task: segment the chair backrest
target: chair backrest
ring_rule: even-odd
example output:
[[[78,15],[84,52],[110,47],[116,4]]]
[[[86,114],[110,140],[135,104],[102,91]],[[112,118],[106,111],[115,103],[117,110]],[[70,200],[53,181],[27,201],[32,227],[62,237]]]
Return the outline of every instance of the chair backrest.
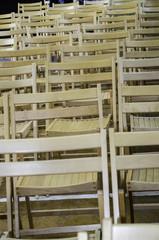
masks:
[[[40,47],[38,48],[27,49],[21,50],[1,51],[0,58],[1,59],[0,64],[0,68],[4,67],[5,68],[22,66],[31,65],[32,63],[36,63],[36,66],[41,65],[45,65],[47,54],[47,52],[46,47]]]
[[[45,28],[47,27],[43,28],[45,27],[38,27],[36,28],[36,32],[37,36],[43,35],[44,36],[48,36],[63,35],[72,33],[74,34],[78,34],[80,31],[80,26],[76,25],[66,25],[64,26],[60,26],[56,27],[56,26],[53,28],[49,27]]]
[[[143,169],[159,168],[159,161],[158,163],[159,154],[158,152],[154,153],[155,152],[152,153],[147,147],[155,146],[159,146],[159,131],[155,131],[133,132],[117,132],[115,133],[113,128],[110,128],[109,132],[110,142],[111,167],[112,184],[113,198],[114,223],[118,222],[120,218],[119,208],[118,185],[118,176],[117,172],[120,171],[124,170]],[[134,154],[128,154],[118,155],[119,152],[119,148],[126,148],[129,147],[138,147],[138,152]],[[144,150],[140,147],[146,147],[146,152],[144,152]]]
[[[142,29],[132,29],[130,32],[130,36],[132,40],[138,39],[141,40],[139,39],[143,40],[141,39],[146,40],[151,39],[155,40],[153,39],[158,39],[159,37],[158,38],[159,33],[159,29],[157,28],[148,28],[144,29],[140,28]]]
[[[138,40],[140,41],[132,40],[125,40],[127,41],[123,41],[123,58],[131,58],[135,59],[142,58],[155,58],[159,57],[159,41],[157,40]]]
[[[159,78],[158,69],[154,69],[159,66],[159,58],[149,59],[124,59],[120,58],[119,65],[119,83],[118,87],[119,91],[118,90],[119,100],[118,99],[119,107],[119,131],[123,131],[124,129],[128,129],[127,125],[127,121],[124,120],[126,115],[130,114],[145,113],[151,113],[158,112],[158,92],[159,88],[158,83],[154,84],[151,84],[152,81],[157,81]],[[139,82],[147,81],[146,80],[150,83],[146,85],[139,85]],[[129,69],[137,69],[138,67],[138,71],[132,71]],[[153,68],[153,71],[150,69]]]
[[[48,44],[52,45],[56,45],[57,43],[61,44],[59,43],[69,42],[70,37],[68,36],[70,35],[55,35],[57,36],[44,37],[40,37],[28,38],[24,38],[23,41],[23,49],[27,48],[28,47],[35,47],[44,46]]]
[[[2,79],[0,82],[0,86],[1,92],[4,91],[9,91],[15,89],[19,90],[22,89],[29,87],[31,87],[33,92],[36,92],[36,65],[34,62],[32,65],[16,67],[4,68],[0,68],[0,78]],[[5,79],[6,78],[8,79]]]
[[[85,117],[98,117],[100,122],[100,129],[103,129],[103,109],[102,102],[100,85],[98,85],[98,88],[85,89],[56,92],[41,93],[29,94],[16,94],[10,93],[11,105],[12,132],[13,138],[15,131],[15,123],[23,121],[42,120],[42,121],[47,120],[52,120],[60,118],[64,118]],[[37,105],[37,108],[32,108],[32,110],[25,111],[20,111],[15,107],[25,104],[30,105]],[[73,106],[69,105],[68,107],[63,107],[62,104],[64,102],[78,101],[76,100],[80,100],[77,106]],[[37,104],[42,105],[49,104],[49,107],[40,108]],[[98,100],[92,105],[89,104],[90,99]],[[82,103],[87,100],[88,103]]]
[[[139,16],[139,28],[152,28],[156,27],[155,28],[159,27],[159,11],[158,9],[158,13],[141,13]]]
[[[128,31],[123,30],[121,31],[115,31],[103,33],[83,33],[81,34],[82,42],[88,43],[87,42],[91,43],[95,42],[93,43],[100,41],[100,42],[109,41],[122,40],[128,37]]]
[[[102,231],[102,240],[128,240],[126,239],[132,240],[137,239],[141,240],[143,239],[147,240],[151,239],[153,240],[157,240],[159,235],[159,226],[156,224],[112,224],[112,220],[110,219],[105,219],[103,220]]]
[[[58,20],[58,25],[71,25],[87,23],[92,24],[96,24],[96,12],[91,12],[87,13],[63,13],[61,19]]]
[[[23,9],[23,7],[37,7],[38,5],[38,7],[42,5],[42,1],[38,1],[40,2],[30,3],[18,3],[18,13],[21,13]]]
[[[158,1],[145,1],[144,6],[145,7],[159,7],[159,5]]]
[[[112,15],[108,16],[101,16],[98,21],[99,21],[100,24],[107,24],[111,25],[112,24],[112,27],[116,28],[116,26],[121,26],[121,28],[124,24],[126,30],[126,28],[129,29],[133,29],[137,27],[138,22],[138,18],[136,14],[133,15],[127,15],[111,16]],[[112,23],[113,21],[115,23]]]

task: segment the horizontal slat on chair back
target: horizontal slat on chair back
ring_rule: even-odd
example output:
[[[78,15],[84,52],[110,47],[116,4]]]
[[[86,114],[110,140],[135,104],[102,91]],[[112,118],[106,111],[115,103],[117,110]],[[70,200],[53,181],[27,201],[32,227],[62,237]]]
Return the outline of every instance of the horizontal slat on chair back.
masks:
[[[127,15],[125,15],[123,16],[109,17],[102,17],[98,20],[101,22],[105,22],[103,21],[108,22],[116,22],[125,21],[125,20],[129,22],[130,21],[135,21],[136,17],[135,15],[129,15],[131,16]]]
[[[155,58],[157,59],[142,59],[142,61],[140,60],[135,60],[135,61],[132,59],[126,59],[122,61],[123,65],[123,67],[128,68],[135,67],[133,68],[137,67],[135,68],[140,67],[150,67],[155,66],[153,67],[158,66],[159,66],[159,58]]]
[[[76,150],[99,148],[101,145],[101,137],[99,133],[82,135],[71,136],[57,137],[43,138],[15,139],[4,140],[0,140],[0,153],[3,154],[22,153],[43,152],[60,151],[73,150],[78,149]]]
[[[62,45],[61,44],[61,48],[60,48],[62,52],[66,53],[75,52],[73,53],[85,52],[98,51],[103,50],[107,50],[116,49],[116,43],[115,41],[113,42],[102,43],[94,44],[87,45],[75,46],[69,46],[68,44]]]
[[[125,41],[125,46],[128,48],[143,47],[159,47],[159,41],[157,40],[150,40],[152,41],[148,40],[146,41],[142,40],[140,41]]]
[[[155,80],[159,79],[159,71],[147,71],[145,72],[137,72],[123,73],[123,80],[128,81],[144,80]],[[158,65],[156,66],[159,66],[159,62]],[[154,66],[153,64],[152,66]],[[140,67],[139,65],[138,67]],[[150,65],[151,67],[151,64]]]
[[[115,32],[99,33],[83,33],[82,36],[82,40],[101,40],[116,39],[124,38],[128,37],[128,32],[126,31],[113,31]]]
[[[150,85],[148,86],[124,86],[121,88],[121,92],[122,96],[158,96],[159,94],[159,86],[157,85]]]
[[[141,51],[127,52],[125,54],[125,58],[135,58],[133,59],[138,58],[155,58],[159,57],[159,49],[158,51],[154,50],[155,51]]]
[[[11,95],[15,97],[13,97],[13,103],[16,104],[23,104],[28,103],[26,104],[39,103],[59,102],[62,101],[86,99],[97,98],[97,89],[95,88],[90,88],[92,89],[87,89],[68,91],[55,92],[41,93],[29,94],[25,95],[21,94],[17,94]]]
[[[137,146],[146,146],[155,145],[159,145],[159,131],[149,131],[147,132],[138,132],[120,133],[115,133],[115,145],[116,147]]]
[[[15,115],[16,121],[38,120],[47,119],[59,118],[78,117],[94,116],[99,115],[99,111],[97,105],[93,106],[86,106],[78,107],[55,109],[38,110],[22,112],[16,112]]]
[[[159,111],[159,102],[138,102],[134,103],[124,103],[123,106],[123,113],[142,113],[140,112],[144,113],[157,112]]]
[[[82,70],[87,69],[100,68],[111,67],[112,65],[112,61],[111,59],[108,59],[104,60],[94,61],[86,62],[88,61],[84,62],[80,62],[76,63],[78,62],[73,63],[69,64],[71,63],[48,63],[48,70],[79,70],[84,69]]]
[[[78,83],[82,82],[87,83],[99,82],[99,83],[108,81],[112,81],[112,72],[108,72],[104,73],[99,73],[93,74],[73,75],[68,75],[50,76],[48,77],[49,83],[55,84],[60,83]]]
[[[24,97],[23,94],[11,94],[11,100],[13,105],[28,103],[26,104],[45,103],[53,103],[65,101],[78,100],[94,99],[98,98],[97,89],[90,89],[79,90],[69,91],[64,91],[60,92],[60,94],[57,92],[52,93],[50,92],[46,94],[45,93],[31,94],[26,94]],[[99,110],[97,105],[94,105],[90,106],[85,106],[66,108],[42,109],[44,110],[29,110],[24,112],[18,111],[15,112],[15,117],[16,121],[31,120],[50,119],[64,117],[62,118],[68,117],[72,117],[91,116],[95,116],[99,114]]]
[[[46,47],[37,47],[39,48],[29,49],[20,50],[16,51],[18,50],[6,51],[1,51],[0,53],[0,57],[16,57],[31,56],[35,56],[39,55],[46,54]]]
[[[0,76],[10,76],[8,75],[12,76],[14,75],[23,74],[32,73],[32,65],[28,65],[30,66],[25,66],[13,68],[0,68]]]
[[[18,80],[12,81],[13,80],[7,81],[0,81],[0,88],[3,89],[9,89],[22,88],[26,87],[33,86],[33,79],[24,79],[26,80],[20,79],[22,80]]]
[[[45,65],[46,59],[47,58],[39,58],[41,59],[26,60],[13,61],[9,61],[5,62],[4,60],[4,62],[0,62],[0,68],[8,68],[24,66],[31,65],[33,63],[34,63],[38,66],[39,65]]]
[[[61,41],[65,41],[69,40],[69,35],[59,35],[61,36],[56,35],[58,36],[44,37],[40,37],[28,38],[24,38],[24,43],[27,44],[39,44],[37,43],[42,44],[53,43]]]
[[[62,174],[88,172],[102,172],[101,159],[100,157],[95,157],[93,158],[89,158],[69,159],[71,160],[66,159],[62,160],[44,161],[29,161],[29,165],[28,162],[16,162],[4,163],[0,163],[0,175],[1,177],[14,176],[23,176],[53,174]]]
[[[50,27],[46,28],[42,27],[37,27],[36,31],[38,34],[43,33],[56,33],[65,32],[78,31],[78,29],[76,25],[71,25],[73,26],[60,26],[52,28]]]
[[[131,169],[129,170],[134,169],[153,168],[159,168],[159,154],[147,154],[143,155],[135,154],[136,155],[122,156],[118,156],[116,157],[117,163],[116,161],[116,166],[118,170],[122,170],[127,169],[125,170]]]

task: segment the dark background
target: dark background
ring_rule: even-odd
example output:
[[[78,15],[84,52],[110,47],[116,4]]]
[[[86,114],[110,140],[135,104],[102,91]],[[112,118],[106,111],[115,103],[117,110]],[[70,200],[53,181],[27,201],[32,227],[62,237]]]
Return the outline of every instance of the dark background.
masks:
[[[35,1],[37,0],[0,0],[0,14],[4,14],[13,12],[17,12],[18,5],[18,1],[20,3],[26,3],[39,2],[40,0]]]

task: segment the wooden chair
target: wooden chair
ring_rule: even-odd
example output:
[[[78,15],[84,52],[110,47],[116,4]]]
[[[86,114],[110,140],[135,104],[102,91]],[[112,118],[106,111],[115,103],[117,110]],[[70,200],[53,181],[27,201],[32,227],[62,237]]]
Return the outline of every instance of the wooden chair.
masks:
[[[41,37],[42,36],[38,37],[28,38],[24,38],[22,43],[23,45],[23,49],[29,48],[27,49],[38,47],[45,47],[49,44],[52,50],[52,55],[50,57],[52,56],[52,58],[55,57],[55,61],[61,61],[60,54],[59,49],[60,51],[60,45],[63,43],[69,43],[70,39],[70,36],[66,34],[67,35],[60,35]]]
[[[155,69],[158,64],[158,59],[157,59],[124,60],[120,60],[120,72],[119,95],[119,131],[131,131],[135,132],[142,131],[158,131],[158,117],[153,114],[158,114],[158,93],[157,95],[158,87],[158,83],[155,85],[151,83],[153,79],[157,80],[158,71],[155,72],[153,67],[155,64]],[[131,221],[134,222],[132,194],[133,191],[142,191],[147,190],[151,191],[154,190],[148,182],[149,181],[145,174],[145,179],[138,178],[140,173],[142,177],[144,171],[140,170],[138,171],[132,170],[134,171],[128,171],[128,180],[127,178],[129,195],[131,214]],[[134,73],[133,71],[125,72],[130,66],[134,69],[135,66],[142,69],[143,66],[144,70],[139,71]],[[146,85],[136,84],[143,81],[148,79],[149,83],[145,86]],[[149,182],[153,182],[152,178]],[[149,70],[146,71],[146,66]],[[147,174],[150,171],[150,170],[147,170]],[[149,69],[152,67],[153,71]],[[121,70],[124,69],[124,72]],[[143,167],[144,170],[144,164]]]
[[[19,28],[25,29],[26,27],[28,39],[30,37],[32,37],[36,36],[36,31],[37,27],[43,27],[45,28],[50,27],[52,28],[57,25],[57,21],[56,19],[52,19],[48,21],[34,21],[32,22],[20,21]]]
[[[47,59],[47,56],[50,56],[53,52],[55,49],[50,47],[49,51],[51,52],[47,53],[47,51],[46,47],[38,47],[40,48],[35,48],[20,50],[1,51],[0,64],[0,68],[8,68],[24,66],[30,65],[34,63],[36,64],[36,80],[38,88],[38,91],[44,91],[43,88],[43,87],[45,84],[45,63]]]
[[[100,231],[96,231],[95,234],[89,234],[88,236],[87,232],[79,232],[77,233],[77,237],[75,236],[76,237],[60,238],[62,240],[66,239],[64,240],[89,240],[87,239],[94,240],[98,240],[100,239],[99,236]],[[8,163],[4,164],[6,165],[3,164],[3,176],[7,178],[10,177],[14,177],[15,173],[15,169],[13,168],[12,167],[12,162]],[[1,237],[0,239],[3,240],[14,240],[17,239],[12,236],[11,232],[3,232],[2,234],[1,232]],[[27,171],[23,174],[27,176],[28,176],[28,172]],[[21,162],[19,166],[18,167],[18,168],[20,167],[21,169]],[[8,170],[10,169],[11,171],[9,172]],[[0,177],[1,175],[1,170],[0,172]],[[39,170],[36,172],[39,173]],[[36,238],[32,238],[30,239],[34,239]],[[45,239],[47,238],[42,238]],[[19,175],[20,177],[20,174]]]
[[[139,28],[158,28],[159,26],[159,13],[141,13],[139,16]]]
[[[111,90],[113,91],[113,101],[116,101],[116,86],[115,75],[116,77],[115,68],[115,62],[114,58],[112,59],[92,61],[87,61],[73,62],[69,63],[71,62],[55,63],[46,63],[46,91],[53,91],[58,88],[60,87],[60,90],[64,89],[68,89],[81,88],[85,86],[83,85],[90,86],[95,86],[99,83],[103,84],[102,85],[103,97],[105,93]],[[113,106],[113,119],[115,126],[116,124],[116,109],[114,104]],[[110,115],[108,118],[108,123],[110,119]],[[55,74],[55,70],[57,73],[59,74]],[[108,96],[110,97],[110,93]],[[109,107],[110,109],[110,104]]]
[[[10,122],[7,121],[9,112],[8,99],[9,101],[7,91],[15,91],[15,93],[19,92],[19,91],[24,93],[31,90],[32,92],[36,92],[36,65],[34,64],[32,65],[19,67],[5,68],[0,68],[0,76],[2,79],[0,82],[0,86],[1,92],[4,96],[2,101],[1,102],[1,106],[3,110],[2,114],[1,115],[1,121],[0,132],[1,138],[3,138],[8,139],[13,133],[10,126]],[[17,138],[22,137],[26,138],[25,137],[33,130],[34,134],[37,133],[32,129],[35,129],[36,125],[36,123],[32,124],[34,122],[30,121],[28,122],[18,123],[16,124],[15,135]],[[11,195],[12,197],[11,183],[9,179],[8,179],[6,184],[7,188],[7,200],[8,200],[7,204],[8,214],[8,231],[13,231],[13,220],[12,209],[11,204],[12,206]],[[25,109],[29,107],[27,105],[23,105],[20,109]],[[5,79],[6,77],[8,78],[9,76],[9,79]]]
[[[128,191],[149,191],[149,190],[153,191],[158,190],[158,174],[157,174],[159,166],[158,161],[158,151],[153,153],[150,147],[153,146],[158,146],[159,142],[158,143],[159,135],[159,131],[131,132],[119,132],[115,133],[113,129],[109,130],[110,141],[111,167],[112,184],[113,196],[113,200],[114,222],[115,224],[119,221],[120,217],[119,207],[118,186],[118,181],[117,172],[123,170],[130,170],[130,173],[135,173],[130,175],[128,173],[127,180],[127,187]],[[121,147],[125,149],[127,147],[138,147],[138,152],[134,154],[126,153],[121,155],[116,152]],[[140,171],[143,175],[137,175]],[[146,147],[146,152],[144,148],[141,147]],[[144,207],[147,205],[145,203]]]
[[[2,49],[2,51],[6,50],[7,51],[12,50],[16,50],[17,48],[17,41],[16,37],[12,38],[8,38],[0,39],[0,52]]]
[[[128,239],[132,240],[137,239],[143,240],[142,239],[148,240],[151,238],[152,240],[156,240],[158,238],[159,232],[159,228],[157,224],[112,224],[112,220],[110,219],[104,219],[103,222],[102,235],[102,239],[105,240],[124,240]]]
[[[133,2],[131,3],[118,5],[116,6],[112,6],[108,7],[108,10],[104,13],[103,17],[113,17],[115,20],[115,17],[120,18],[118,19],[123,18],[127,18],[127,21],[131,22],[129,24],[131,23],[133,18],[134,18],[135,27],[133,28],[137,28],[138,14],[138,7],[135,2]],[[131,16],[136,16],[134,17]],[[129,27],[131,26],[130,24]]]
[[[54,174],[56,174],[53,178],[59,177],[56,186],[54,181],[51,181],[53,185],[50,185],[50,181],[46,180],[52,176],[50,175],[45,175],[44,177],[37,179],[36,183],[41,184],[37,186],[33,180],[36,177],[30,177],[29,185],[25,185],[24,178],[19,178],[16,184],[15,205],[16,236],[39,234],[62,232],[71,232],[78,231],[78,227],[64,227],[46,229],[33,229],[33,224],[31,220],[31,212],[29,215],[31,229],[19,230],[19,223],[18,196],[26,196],[27,200],[30,195],[40,195],[51,194],[68,193],[72,192],[76,193],[97,191],[96,179],[97,173],[90,174],[86,172],[92,172],[92,168],[87,171],[87,167],[84,169],[85,173],[82,175],[83,169],[77,164],[80,160],[80,166],[83,160],[85,159],[85,163],[88,167],[86,161],[93,158],[89,158],[84,158],[72,159],[70,164],[68,159],[56,161],[71,166],[73,177],[70,179],[69,175],[64,175],[70,171],[62,172],[62,167],[60,166],[61,171]],[[68,117],[71,115],[72,117],[94,115],[98,114],[98,110],[96,106],[88,106],[66,108],[60,107],[55,107],[52,109],[42,108],[31,111],[26,111],[25,114],[20,111],[13,112],[16,110],[15,106],[23,103],[32,104],[37,104],[54,103],[63,102],[73,100],[96,98],[100,92],[93,88],[91,89],[77,90],[57,92],[19,95],[13,94],[10,95],[11,103],[12,132],[15,133],[15,122],[33,119],[36,120],[52,119],[62,117]],[[84,135],[77,135],[71,136],[30,139],[21,139],[21,144],[23,145],[23,140],[28,142],[24,143],[25,149],[27,145],[28,150],[26,152],[22,147],[18,148],[24,153],[34,152],[38,153],[47,152],[82,150],[100,148],[99,144],[102,144],[102,155],[104,162],[104,172],[107,168],[106,157],[106,136],[102,126],[103,122],[100,116],[101,132]],[[109,215],[109,204],[108,181],[104,180],[104,214],[107,218]],[[76,210],[69,210],[67,209],[65,214],[80,213],[88,213],[90,209]],[[100,226],[96,225],[79,227],[82,230],[92,230]],[[93,144],[93,136],[96,136],[98,140],[98,144]],[[72,167],[74,162],[78,170],[76,172]],[[58,211],[49,211],[52,215],[56,215]],[[98,168],[96,164],[93,171],[98,172]],[[81,172],[82,176],[78,178],[77,173]],[[107,173],[105,172],[103,176],[107,180]],[[91,209],[91,213],[96,212],[96,209]],[[35,148],[34,148],[31,141],[35,142]],[[100,208],[101,217],[103,216],[103,212]],[[99,162],[100,157],[94,158]],[[44,212],[44,216],[48,214],[48,211]],[[101,142],[100,133],[103,137]],[[66,211],[62,209],[63,215]],[[42,162],[40,161],[36,161],[37,164]],[[56,163],[55,159],[52,163]],[[51,161],[47,161],[48,165]],[[35,171],[32,175],[36,175]],[[65,181],[65,176],[68,180]],[[42,145],[44,141],[46,144]],[[60,173],[63,175],[56,175]],[[64,145],[62,142],[64,139]],[[72,183],[71,179],[74,179]],[[45,171],[42,173],[46,174]],[[13,133],[12,136],[14,138]],[[66,167],[64,167],[65,171]],[[102,194],[101,197],[102,202]]]
[[[153,113],[158,111],[156,106],[158,103],[158,97],[157,92],[155,92],[158,87],[158,81],[155,85],[155,82],[152,85],[153,80],[157,81],[158,77],[158,70],[151,71],[150,68],[158,67],[159,61],[157,57],[152,59],[141,59],[137,60],[131,59],[130,60],[126,59],[124,60],[120,59],[119,68],[120,66],[120,71],[119,88],[118,86],[119,92],[119,131],[128,130],[135,131],[140,129],[141,131],[148,130],[156,130],[157,126],[154,129],[154,124],[155,118],[153,117]],[[123,117],[128,114],[132,114],[131,118],[130,127],[128,125],[126,121],[126,117]],[[135,68],[140,67],[141,71],[140,70],[136,72],[131,71],[129,72],[125,72],[127,68],[127,70],[131,68]],[[146,86],[141,85],[144,81],[148,81]],[[147,71],[145,70],[147,66]],[[144,68],[144,71],[141,69]],[[140,82],[140,86],[138,85]],[[156,120],[157,122],[157,117]],[[144,123],[145,120],[145,125]]]

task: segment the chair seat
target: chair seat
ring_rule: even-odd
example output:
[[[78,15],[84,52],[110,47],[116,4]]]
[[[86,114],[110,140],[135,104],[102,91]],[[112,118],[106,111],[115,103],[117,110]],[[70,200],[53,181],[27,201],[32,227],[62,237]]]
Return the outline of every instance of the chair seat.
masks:
[[[142,169],[138,170],[130,170],[128,174],[127,185],[129,191],[144,191],[159,190],[159,169]]]
[[[143,117],[133,116],[131,115],[130,119],[131,131],[150,131],[148,130],[152,131],[159,130],[159,117]]]
[[[48,136],[51,137],[58,136],[62,136],[78,134],[94,133],[99,132],[99,125],[100,127],[99,119],[97,118],[94,118],[90,119],[74,119],[76,120],[68,119],[56,119],[50,124],[46,130]],[[111,115],[108,115],[108,117],[103,118],[104,128],[108,127],[109,123],[110,123]]]
[[[32,123],[34,122],[30,121],[29,122],[19,123],[16,125],[16,133],[18,137],[18,134],[21,138],[25,138],[29,133],[32,127]],[[4,125],[1,125],[0,128],[0,139],[3,139],[4,137]]]
[[[77,193],[79,192],[92,191],[92,192],[97,190],[97,174],[98,173],[95,172],[91,173],[63,174],[51,175],[35,176],[31,176],[19,177],[19,178],[16,185],[16,191],[18,196],[40,195],[51,194],[72,193],[76,192]]]

